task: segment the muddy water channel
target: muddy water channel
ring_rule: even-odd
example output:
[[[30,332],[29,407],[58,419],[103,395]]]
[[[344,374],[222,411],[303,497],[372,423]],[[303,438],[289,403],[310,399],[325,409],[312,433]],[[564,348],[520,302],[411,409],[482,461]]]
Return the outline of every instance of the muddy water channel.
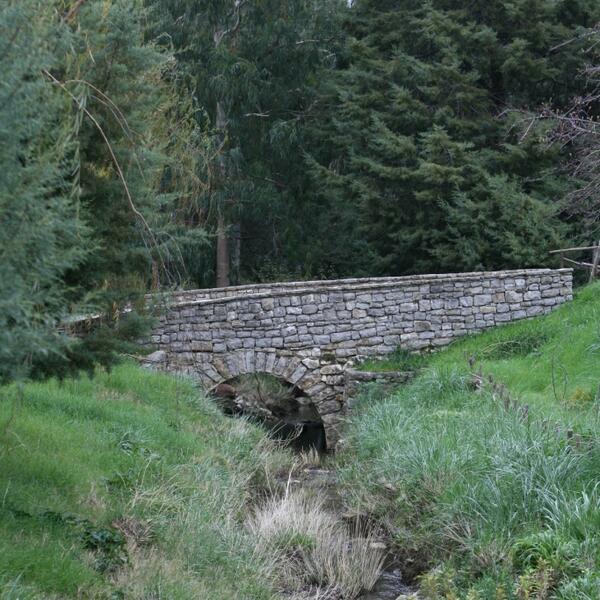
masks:
[[[214,390],[215,400],[228,415],[243,415],[259,422],[269,430],[274,437],[282,439],[298,453],[298,463],[292,474],[280,474],[277,488],[286,490],[283,497],[268,498],[262,511],[252,525],[258,539],[276,537],[272,530],[279,526],[284,532],[292,521],[298,531],[305,531],[307,539],[315,534],[325,548],[317,551],[313,548],[298,551],[302,558],[291,556],[289,561],[299,566],[306,563],[306,577],[291,575],[289,592],[284,589],[281,596],[290,600],[406,600],[419,598],[417,591],[404,583],[401,571],[394,559],[394,554],[383,530],[363,516],[356,516],[345,512],[333,458],[326,452],[324,428],[315,407],[299,390],[269,376],[251,375],[231,381]],[[361,587],[355,583],[346,587],[353,592],[341,591],[334,586],[310,583],[337,576],[341,579],[364,581],[370,591],[355,591]],[[322,531],[331,532],[331,540],[322,539],[330,534]],[[327,569],[337,571],[332,577]],[[356,572],[364,569],[364,577]]]

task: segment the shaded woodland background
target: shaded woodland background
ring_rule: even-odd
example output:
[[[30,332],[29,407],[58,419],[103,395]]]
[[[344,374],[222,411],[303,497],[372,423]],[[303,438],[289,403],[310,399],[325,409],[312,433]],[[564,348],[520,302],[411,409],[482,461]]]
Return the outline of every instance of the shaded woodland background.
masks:
[[[144,317],[119,318],[120,307],[138,303],[147,290],[224,285],[260,281],[511,268],[550,264],[548,249],[599,238],[597,100],[600,5],[594,0],[356,0],[350,4],[340,0],[7,0],[0,7],[0,365],[0,374],[7,380],[23,374],[63,374],[113,360],[140,331]],[[105,326],[84,341],[74,340],[56,325],[95,310],[105,315]]]

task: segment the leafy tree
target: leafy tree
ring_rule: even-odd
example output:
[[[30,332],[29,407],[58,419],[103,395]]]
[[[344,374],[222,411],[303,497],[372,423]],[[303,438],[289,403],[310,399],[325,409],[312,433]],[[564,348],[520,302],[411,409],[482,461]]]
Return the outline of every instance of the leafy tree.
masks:
[[[579,43],[560,45],[599,16],[597,4],[581,0],[558,2],[547,0],[499,0],[464,3],[453,0],[412,1],[408,0],[356,0],[348,10],[344,25],[349,38],[342,66],[326,83],[323,102],[330,107],[319,127],[324,150],[316,153],[312,169],[329,211],[343,213],[352,239],[366,241],[367,249],[361,249],[354,262],[362,266],[367,255],[377,273],[396,274],[427,271],[534,266],[545,260],[548,248],[556,245],[565,232],[558,216],[568,181],[556,170],[560,151],[543,143],[548,128],[538,127],[523,141],[511,108],[527,108],[549,100],[559,106],[582,84],[569,75],[581,60]]]

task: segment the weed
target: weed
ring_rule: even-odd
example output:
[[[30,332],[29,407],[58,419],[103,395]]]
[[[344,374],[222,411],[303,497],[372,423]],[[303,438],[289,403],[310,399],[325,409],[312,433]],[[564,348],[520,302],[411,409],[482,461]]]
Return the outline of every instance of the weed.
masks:
[[[543,345],[547,343],[550,338],[549,333],[534,326],[530,325],[527,329],[521,328],[516,336],[511,336],[506,333],[506,330],[499,330],[496,334],[496,339],[479,350],[479,358],[485,360],[500,360],[517,357],[523,357],[538,354]]]
[[[600,596],[600,573],[587,570],[584,574],[561,585],[556,593],[556,600],[597,600]]]
[[[384,358],[375,360],[371,359],[357,365],[358,370],[379,372],[380,371],[416,371],[424,367],[427,362],[427,356],[421,353],[413,352],[398,347],[394,352],[388,355]]]
[[[322,590],[335,591],[347,600],[353,600],[363,591],[372,589],[379,577],[383,566],[383,553],[373,544],[376,538],[373,534],[359,530],[349,531],[339,518],[326,510],[324,497],[311,495],[306,492],[288,490],[283,497],[270,499],[255,512],[249,523],[250,529],[259,542],[259,548],[268,554],[277,556],[277,572],[284,577],[280,584],[298,592],[307,584],[315,584]]]
[[[578,387],[573,391],[568,401],[571,406],[575,408],[580,407],[586,407],[590,405],[594,401],[595,397],[595,393],[589,390]]]
[[[95,558],[95,568],[102,573],[113,571],[122,566],[127,562],[126,541],[124,536],[116,528],[99,528],[88,526],[82,531],[82,542],[85,549],[93,551]]]
[[[554,590],[556,583],[556,574],[553,568],[547,564],[545,560],[540,560],[534,568],[527,569],[525,573],[518,578],[517,593],[518,598],[524,600],[548,600],[552,591]]]
[[[578,545],[574,540],[564,539],[560,533],[554,530],[544,530],[516,540],[512,546],[511,553],[513,565],[518,572],[552,571],[554,579],[560,579],[566,576],[573,577],[579,574],[581,569],[578,563],[579,549]]]

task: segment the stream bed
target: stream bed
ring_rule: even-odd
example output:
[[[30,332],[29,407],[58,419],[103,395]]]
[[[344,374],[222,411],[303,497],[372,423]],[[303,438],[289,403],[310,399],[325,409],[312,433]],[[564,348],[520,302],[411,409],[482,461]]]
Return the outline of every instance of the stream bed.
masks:
[[[338,489],[337,475],[334,469],[317,466],[308,466],[303,468],[297,477],[288,481],[292,489],[299,490],[310,490],[316,493],[326,496],[328,509],[342,516],[343,520],[348,521],[348,526],[352,527],[351,522],[354,518],[343,513],[343,504]],[[378,581],[372,590],[361,594],[357,600],[418,600],[419,596],[416,588],[408,585],[404,582],[401,571],[395,563],[393,554],[389,553],[386,557],[385,565]],[[384,547],[388,547],[387,541],[382,537],[377,543]],[[320,598],[316,590],[314,598]]]
[[[244,416],[261,424],[271,435],[298,453],[299,465],[292,473],[280,474],[279,485],[289,493],[307,494],[318,498],[327,514],[336,521],[348,540],[342,553],[352,553],[354,544],[358,543],[369,550],[376,560],[383,554],[383,569],[376,583],[371,590],[360,595],[356,600],[415,600],[419,597],[416,590],[406,585],[384,532],[378,533],[377,525],[364,516],[345,513],[336,471],[329,467],[324,428],[319,414],[312,401],[297,388],[266,374],[252,374],[238,377],[225,384],[218,385],[213,392],[214,399],[224,412],[231,416]],[[336,593],[332,594],[313,586],[303,591],[299,597],[296,592],[286,597],[296,600],[350,600]],[[377,575],[377,566],[368,568],[361,566],[360,573],[371,574],[369,586]]]

